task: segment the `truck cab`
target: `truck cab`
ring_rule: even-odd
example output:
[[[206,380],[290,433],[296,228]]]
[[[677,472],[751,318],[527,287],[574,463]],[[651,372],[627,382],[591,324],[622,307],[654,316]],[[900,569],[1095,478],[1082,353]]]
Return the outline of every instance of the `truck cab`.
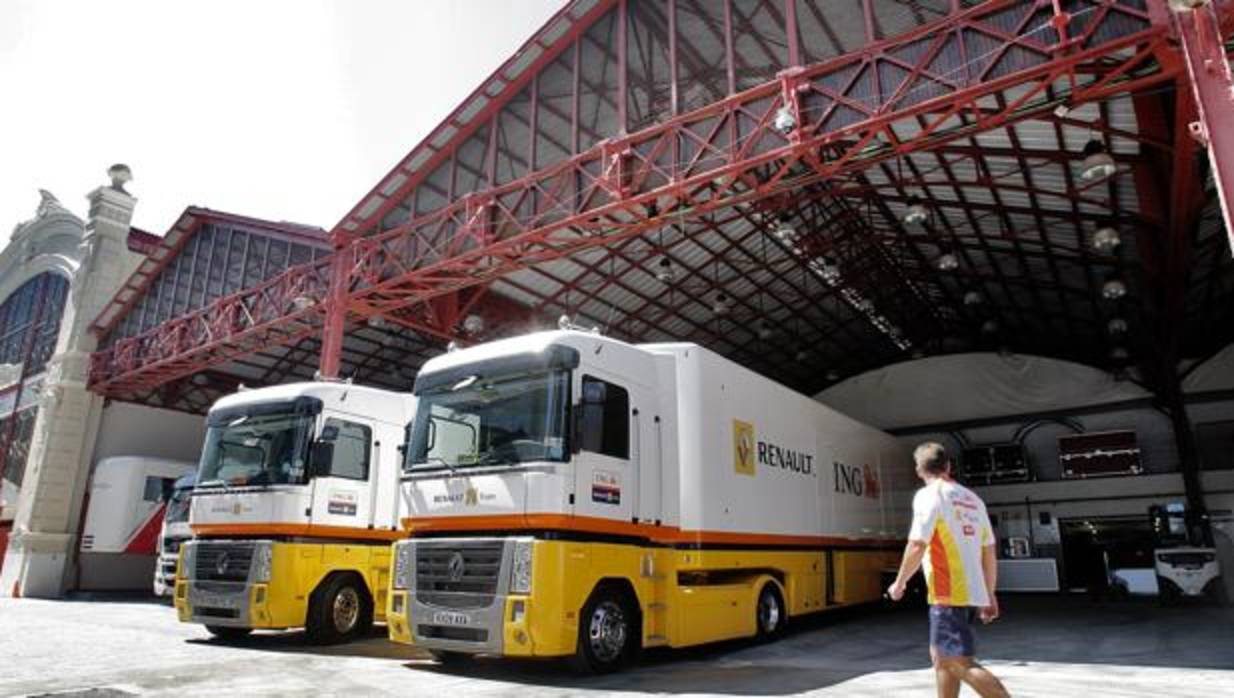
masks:
[[[179,547],[192,537],[189,521],[189,513],[190,501],[195,480],[195,473],[191,473],[175,481],[170,495],[167,499],[157,545],[158,557],[155,569],[153,588],[155,595],[161,598],[170,597],[174,592],[176,569],[179,557]]]
[[[243,391],[219,400],[207,415],[208,428],[189,508],[189,525],[195,538],[182,546],[174,602],[181,621],[202,624],[214,635],[232,639],[256,629],[305,628],[310,640],[320,643],[342,642],[363,633],[374,620],[383,620],[391,540],[397,536],[397,492],[402,442],[414,410],[412,396],[342,383],[314,382]]]

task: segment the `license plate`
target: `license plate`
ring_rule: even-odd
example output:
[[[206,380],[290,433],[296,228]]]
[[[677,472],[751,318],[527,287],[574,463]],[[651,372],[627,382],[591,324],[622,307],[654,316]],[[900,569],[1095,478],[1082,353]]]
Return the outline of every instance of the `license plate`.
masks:
[[[467,614],[450,612],[436,612],[433,618],[434,623],[438,625],[459,626],[470,625],[470,618]]]

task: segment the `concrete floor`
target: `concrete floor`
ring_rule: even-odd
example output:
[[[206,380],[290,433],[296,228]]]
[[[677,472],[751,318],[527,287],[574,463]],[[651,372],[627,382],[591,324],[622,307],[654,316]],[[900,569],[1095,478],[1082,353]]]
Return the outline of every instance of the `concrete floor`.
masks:
[[[686,650],[650,652],[636,667],[617,676],[577,679],[560,663],[478,660],[468,668],[449,672],[378,635],[348,646],[323,649],[305,646],[299,633],[260,635],[237,647],[211,641],[203,629],[177,623],[170,608],[148,602],[56,601],[0,599],[0,696],[56,694],[108,698],[135,695],[285,695],[518,696],[756,695],[761,696],[931,696],[933,689],[924,642],[925,620],[923,610],[847,611],[798,622],[786,638],[768,646],[739,642]],[[1136,602],[1096,605],[1074,598],[1006,598],[1004,620],[981,631],[979,653],[1016,696],[1234,696],[1234,610],[1193,607],[1162,609]]]

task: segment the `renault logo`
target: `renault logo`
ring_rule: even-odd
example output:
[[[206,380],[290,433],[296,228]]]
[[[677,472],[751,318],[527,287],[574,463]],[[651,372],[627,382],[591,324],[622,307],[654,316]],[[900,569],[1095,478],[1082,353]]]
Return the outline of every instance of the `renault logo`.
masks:
[[[229,560],[227,552],[223,552],[219,557],[216,563],[215,568],[216,573],[220,576],[225,576],[228,570]]]
[[[450,581],[457,582],[461,580],[465,572],[465,562],[462,553],[457,551],[453,553],[448,562],[447,569]]]

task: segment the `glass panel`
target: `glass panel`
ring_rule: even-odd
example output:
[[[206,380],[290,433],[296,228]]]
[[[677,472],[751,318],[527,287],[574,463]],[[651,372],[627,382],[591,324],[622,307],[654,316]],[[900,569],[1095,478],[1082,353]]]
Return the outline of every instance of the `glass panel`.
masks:
[[[225,424],[211,425],[207,432],[197,482],[204,485],[213,482],[220,482],[231,485],[302,484],[307,481],[306,463],[308,442],[313,428],[313,417],[301,414],[239,414]]]
[[[410,467],[460,467],[507,464],[535,461],[562,461],[566,460],[565,419],[568,391],[568,375],[565,371],[493,378],[474,376],[464,379],[457,384],[421,394],[408,455]]]
[[[612,11],[596,22],[583,36],[580,43],[579,80],[579,151],[587,150],[603,139],[616,135],[620,129],[618,122],[618,92],[617,31],[616,12]]]
[[[724,36],[723,3],[706,0],[676,0],[678,40],[677,51],[678,66],[679,112],[694,110],[723,98],[727,92],[727,73]]]
[[[367,480],[371,449],[371,429],[367,426],[332,418],[326,420],[325,429],[335,428],[337,435],[333,443],[333,458],[331,463],[330,476],[360,480]]]
[[[669,48],[667,6],[664,0],[632,0],[628,3],[629,23],[627,36],[628,124],[628,130],[633,132],[667,118],[671,113],[671,99],[672,91]]]
[[[526,88],[517,95],[503,108],[498,117],[496,176],[497,183],[502,184],[515,180],[529,172],[531,104],[531,95],[530,88]]]

